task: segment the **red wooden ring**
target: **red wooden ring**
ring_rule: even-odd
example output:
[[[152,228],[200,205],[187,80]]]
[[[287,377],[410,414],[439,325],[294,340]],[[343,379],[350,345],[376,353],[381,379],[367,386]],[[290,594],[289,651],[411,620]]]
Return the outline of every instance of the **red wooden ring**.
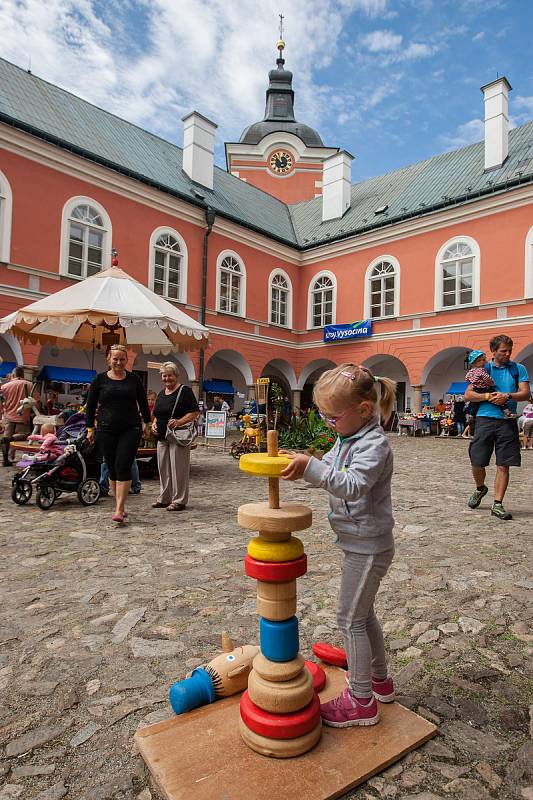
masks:
[[[246,576],[261,581],[278,583],[290,581],[302,576],[307,572],[307,558],[305,552],[302,556],[292,561],[282,562],[269,562],[256,560],[247,554],[244,559]]]
[[[324,687],[326,683],[326,674],[322,667],[314,662],[309,661],[305,660],[305,666],[311,674],[313,678],[313,684],[315,692],[320,692]]]
[[[250,699],[247,690],[242,695],[240,706],[240,714],[243,721],[250,730],[260,735],[275,739],[293,739],[305,735],[316,727],[320,720],[320,701],[318,696],[315,692],[312,700],[305,708],[298,711],[286,714],[275,714],[267,712],[255,705]]]
[[[345,649],[330,645],[324,642],[319,642],[312,645],[312,652],[325,663],[345,668],[347,668],[347,661]]]

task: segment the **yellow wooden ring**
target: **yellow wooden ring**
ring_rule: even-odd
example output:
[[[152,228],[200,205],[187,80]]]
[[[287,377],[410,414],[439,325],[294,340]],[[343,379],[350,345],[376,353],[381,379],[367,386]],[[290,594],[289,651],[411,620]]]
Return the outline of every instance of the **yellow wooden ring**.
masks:
[[[304,551],[303,543],[298,538],[294,537],[284,541],[277,542],[267,541],[260,537],[255,537],[248,542],[248,555],[256,560],[276,563],[289,561],[293,561],[303,555]]]
[[[285,455],[271,456],[265,453],[253,453],[240,456],[239,468],[246,473],[268,477],[279,477],[284,468],[289,465],[291,459]]]

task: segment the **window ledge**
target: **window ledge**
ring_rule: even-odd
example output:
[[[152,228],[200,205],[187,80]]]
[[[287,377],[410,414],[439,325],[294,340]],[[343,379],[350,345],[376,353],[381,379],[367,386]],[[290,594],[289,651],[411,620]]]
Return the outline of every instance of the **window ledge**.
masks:
[[[226,316],[229,316],[234,318],[238,318],[245,319],[245,315],[241,313],[236,313],[219,309],[216,309],[216,313],[219,314]]]

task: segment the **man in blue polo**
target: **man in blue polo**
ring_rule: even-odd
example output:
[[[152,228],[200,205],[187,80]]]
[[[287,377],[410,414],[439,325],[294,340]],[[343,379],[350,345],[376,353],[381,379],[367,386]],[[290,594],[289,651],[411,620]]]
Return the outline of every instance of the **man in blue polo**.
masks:
[[[476,488],[468,501],[468,506],[473,509],[477,508],[489,490],[485,484],[486,470],[494,450],[496,457],[496,472],[494,488],[494,500],[491,510],[491,514],[501,520],[512,520],[512,514],[504,509],[503,500],[509,481],[509,466],[521,466],[521,458],[517,419],[506,417],[502,409],[506,404],[509,410],[516,414],[517,401],[527,400],[530,394],[529,379],[526,367],[511,360],[513,341],[507,336],[502,334],[492,338],[489,344],[492,357],[486,368],[494,382],[493,390],[484,393],[476,392],[470,383],[465,393],[466,401],[480,403],[476,418],[475,433],[469,447],[469,454]]]

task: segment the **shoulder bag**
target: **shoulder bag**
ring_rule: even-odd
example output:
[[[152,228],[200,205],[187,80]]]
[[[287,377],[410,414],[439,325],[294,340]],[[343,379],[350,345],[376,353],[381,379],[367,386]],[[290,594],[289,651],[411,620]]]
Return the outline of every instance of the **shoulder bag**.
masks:
[[[197,437],[197,430],[195,422],[190,422],[179,428],[172,429],[167,426],[166,434],[165,438],[170,441],[172,440],[176,442],[179,446],[184,447],[190,446]],[[183,383],[179,390],[172,410],[170,419],[174,418],[173,417],[183,389]]]

